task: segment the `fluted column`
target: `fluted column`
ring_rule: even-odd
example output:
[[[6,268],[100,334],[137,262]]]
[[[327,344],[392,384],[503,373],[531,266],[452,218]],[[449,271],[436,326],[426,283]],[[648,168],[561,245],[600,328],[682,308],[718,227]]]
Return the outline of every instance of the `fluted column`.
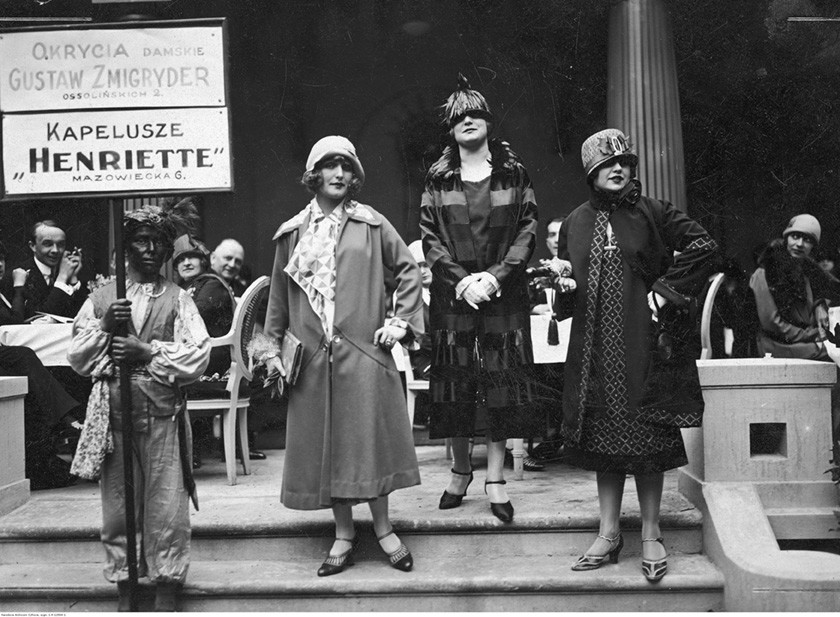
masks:
[[[638,175],[643,184],[644,194],[671,202],[683,211],[687,210],[685,183],[685,171],[676,65],[672,31],[664,0],[620,0],[610,9],[609,22],[607,126],[621,129],[630,136],[636,147],[640,158]]]

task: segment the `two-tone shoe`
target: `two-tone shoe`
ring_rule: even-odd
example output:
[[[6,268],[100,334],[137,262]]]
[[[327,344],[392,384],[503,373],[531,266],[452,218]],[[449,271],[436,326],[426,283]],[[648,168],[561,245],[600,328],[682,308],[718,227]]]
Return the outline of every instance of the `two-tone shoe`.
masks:
[[[401,541],[400,545],[395,552],[389,553],[383,549],[387,556],[391,567],[406,572],[412,571],[413,566],[413,558],[409,550]],[[382,540],[395,533],[392,528],[389,532],[377,537],[381,547]]]
[[[320,577],[330,576],[342,572],[354,563],[353,554],[357,547],[358,543],[358,534],[352,538],[335,538],[336,541],[344,541],[350,543],[350,548],[338,555],[328,555],[316,573]]]
[[[618,563],[618,556],[622,549],[624,544],[622,535],[620,533],[612,538],[602,535],[597,536],[609,543],[609,549],[607,553],[600,555],[583,554],[571,568],[574,571],[584,571],[597,569],[604,565],[607,561],[614,564]]]
[[[657,560],[642,559],[642,570],[645,577],[649,582],[653,583],[657,582],[663,578],[667,572],[667,557]],[[664,542],[662,537],[656,538],[643,538],[641,542],[657,542],[663,545],[664,549]]]

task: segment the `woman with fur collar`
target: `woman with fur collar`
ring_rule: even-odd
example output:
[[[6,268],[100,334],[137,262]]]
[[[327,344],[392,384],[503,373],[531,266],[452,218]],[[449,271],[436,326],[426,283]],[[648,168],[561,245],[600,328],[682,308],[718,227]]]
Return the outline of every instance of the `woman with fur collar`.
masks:
[[[759,321],[761,326],[758,336],[759,353],[781,358],[795,358],[831,361],[823,343],[828,325],[827,298],[837,297],[837,287],[811,257],[820,240],[821,230],[819,221],[810,214],[799,214],[790,220],[781,238],[772,242],[761,256],[759,266],[749,282],[755,295]]]
[[[432,402],[430,433],[432,438],[452,438],[454,461],[451,478],[438,506],[443,509],[459,507],[473,477],[468,440],[478,432],[486,433],[488,465],[485,486],[493,514],[505,523],[513,520],[513,508],[504,488],[503,469],[506,439],[541,432],[528,380],[528,367],[534,362],[530,336],[529,298],[525,269],[534,249],[538,214],[533,189],[522,162],[504,141],[489,137],[494,122],[485,98],[459,74],[458,88],[444,104],[444,121],[452,141],[429,171],[421,205],[420,224],[426,260],[432,271],[430,317],[432,348],[430,387]]]

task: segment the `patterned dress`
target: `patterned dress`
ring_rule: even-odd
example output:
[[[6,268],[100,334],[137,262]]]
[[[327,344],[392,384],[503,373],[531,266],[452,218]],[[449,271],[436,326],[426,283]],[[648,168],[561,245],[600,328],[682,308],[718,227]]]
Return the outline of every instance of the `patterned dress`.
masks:
[[[590,470],[636,474],[654,473],[688,464],[686,453],[679,428],[649,425],[629,408],[625,349],[611,344],[616,340],[623,340],[622,281],[622,262],[621,251],[612,236],[609,250],[604,250],[601,259],[601,274],[595,292],[595,327],[593,333],[592,360],[589,369],[587,400],[606,408],[607,413],[584,423],[579,443],[565,448],[576,465]]]
[[[578,290],[573,296],[574,316],[565,378],[563,434],[570,463],[588,470],[639,475],[662,472],[688,463],[679,427],[651,421],[672,406],[679,409],[694,404],[700,395],[695,368],[691,396],[684,403],[667,393],[650,391],[652,343],[656,338],[646,297],[652,289],[673,300],[696,293],[708,275],[715,244],[701,227],[671,205],[645,198],[628,203],[612,202],[595,196],[571,215],[561,230],[560,258],[571,259]],[[672,256],[675,250],[681,253],[676,259]]]

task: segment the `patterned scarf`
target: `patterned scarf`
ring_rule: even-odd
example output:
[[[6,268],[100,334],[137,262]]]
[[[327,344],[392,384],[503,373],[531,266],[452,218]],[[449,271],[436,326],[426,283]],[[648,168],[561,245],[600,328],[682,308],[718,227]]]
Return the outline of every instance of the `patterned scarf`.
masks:
[[[586,316],[580,388],[581,396],[580,404],[581,418],[574,438],[579,442],[584,423],[587,404],[594,389],[602,390],[608,409],[625,409],[628,405],[628,391],[626,377],[626,362],[623,329],[623,269],[619,250],[613,239],[609,238],[609,247],[605,247],[606,235],[611,232],[609,224],[610,216],[617,204],[613,203],[599,209],[595,223],[590,255],[587,287]],[[604,373],[598,384],[593,382],[599,364]],[[597,329],[599,357],[594,356]],[[615,252],[608,256],[604,254],[607,250]]]
[[[93,386],[88,402],[85,421],[71,466],[70,472],[78,477],[92,481],[98,480],[101,474],[101,467],[107,453],[113,452],[114,446],[109,417],[110,413],[110,397],[108,379],[115,374],[114,365],[109,355],[104,355],[95,366],[91,374],[93,381]]]
[[[314,198],[309,205],[310,222],[295,248],[285,271],[301,288],[307,295],[310,305],[315,313],[320,318],[325,334],[330,335],[332,327],[332,316],[334,311],[336,276],[336,251],[338,232],[344,213],[345,206],[338,206],[326,217]]]

